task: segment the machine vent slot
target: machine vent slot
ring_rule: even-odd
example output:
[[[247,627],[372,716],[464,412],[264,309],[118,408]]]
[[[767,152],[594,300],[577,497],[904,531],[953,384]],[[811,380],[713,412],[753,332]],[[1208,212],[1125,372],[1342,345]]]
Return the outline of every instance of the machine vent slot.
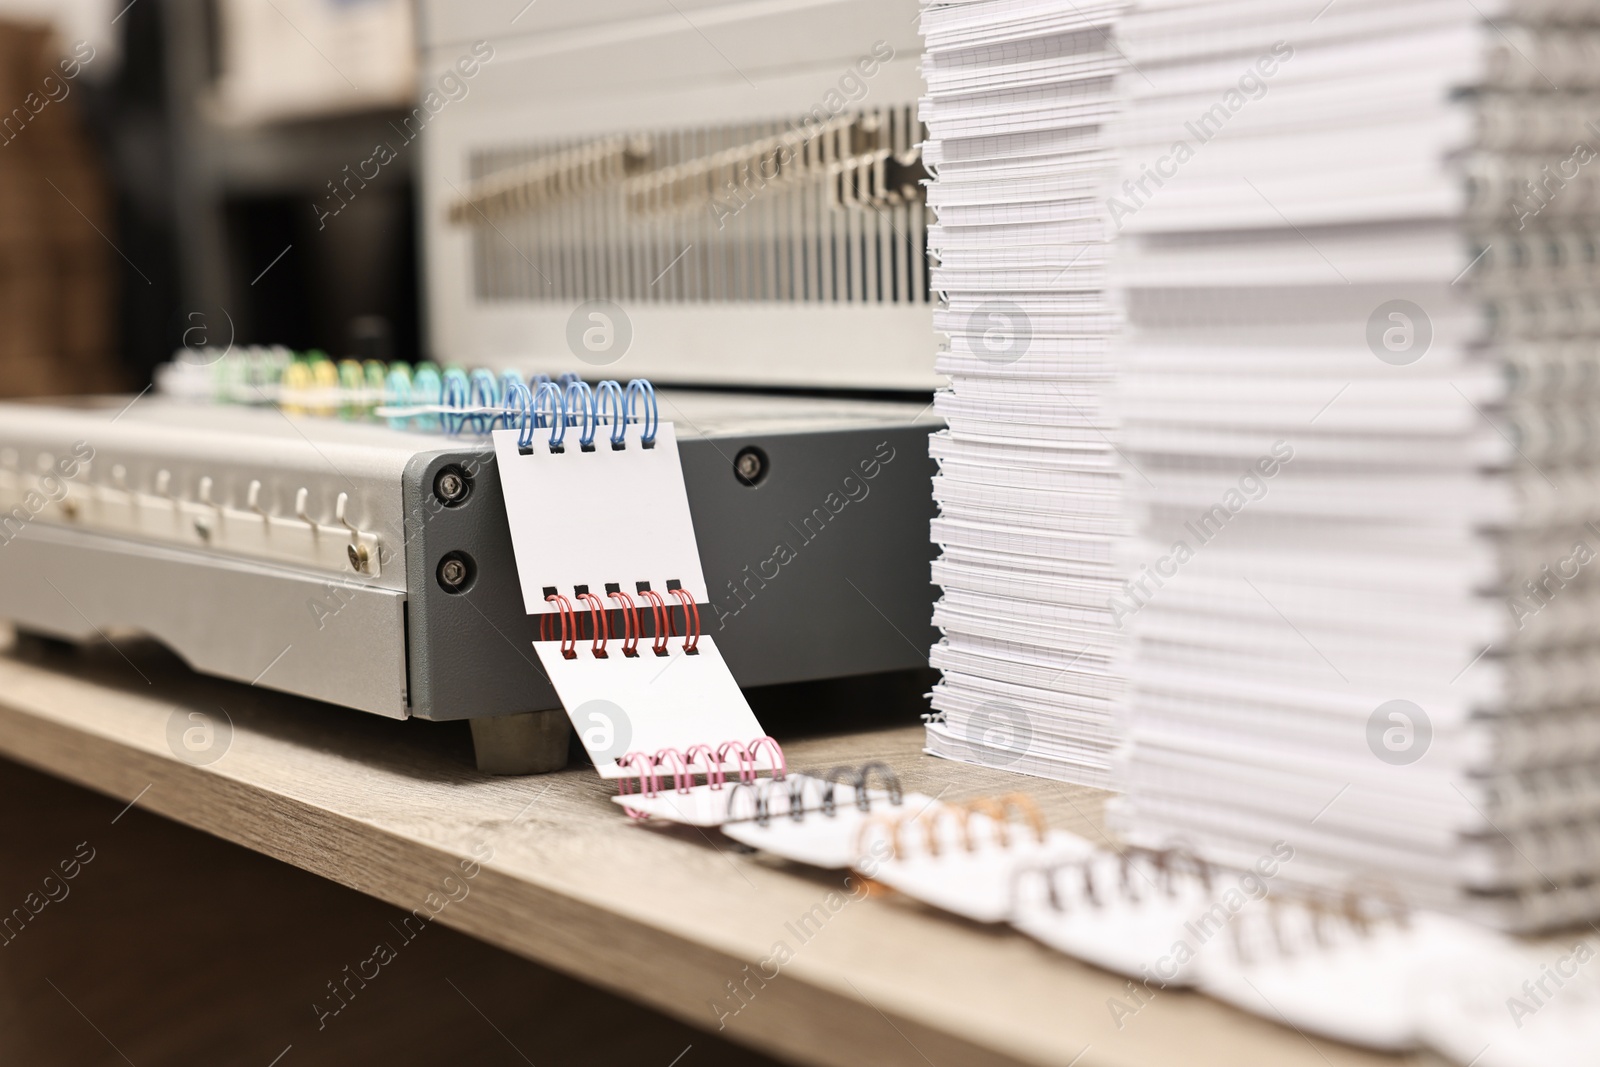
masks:
[[[639,133],[474,152],[468,161],[472,187],[452,209],[452,220],[473,230],[473,289],[479,302],[569,303],[592,299],[663,304],[719,302],[884,305],[930,305],[926,242],[927,214],[919,147],[924,135],[913,104],[855,111],[820,122],[780,121]]]

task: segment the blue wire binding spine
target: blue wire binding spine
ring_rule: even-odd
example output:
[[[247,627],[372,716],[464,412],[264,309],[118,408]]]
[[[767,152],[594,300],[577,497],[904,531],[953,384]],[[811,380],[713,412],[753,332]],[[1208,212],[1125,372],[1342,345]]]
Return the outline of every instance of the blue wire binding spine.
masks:
[[[386,403],[376,409],[392,428],[444,432],[457,436],[469,427],[481,435],[497,429],[517,429],[519,451],[530,454],[535,432],[547,429],[549,451],[564,452],[568,427],[575,430],[580,451],[594,451],[600,427],[607,427],[611,450],[625,449],[628,425],[640,425],[639,446],[648,449],[655,446],[659,422],[659,408],[653,385],[646,379],[631,379],[625,387],[612,379],[592,386],[571,372],[554,379],[542,373],[525,381],[514,371],[503,372],[498,378],[487,369],[447,369],[442,374],[427,366],[412,372],[402,366],[390,369],[385,381]]]

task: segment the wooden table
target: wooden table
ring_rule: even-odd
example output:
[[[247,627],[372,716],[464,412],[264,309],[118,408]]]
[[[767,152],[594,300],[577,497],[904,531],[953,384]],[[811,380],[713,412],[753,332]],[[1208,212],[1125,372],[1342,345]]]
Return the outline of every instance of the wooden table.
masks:
[[[1171,1064],[1337,1067],[1398,1062],[1297,1033],[1188,993],[1163,992],[1118,1028],[1107,1002],[1123,993],[1124,980],[1061,956],[1012,931],[964,922],[891,894],[850,901],[803,941],[794,923],[843,886],[843,872],[821,872],[738,850],[714,831],[630,823],[608,799],[611,792],[586,766],[536,778],[491,778],[474,771],[461,724],[395,722],[192,674],[154,647],[118,640],[116,645],[41,661],[0,656],[0,754],[308,870],[405,909],[436,911],[438,922],[715,1032],[776,1056],[801,1063],[890,1065],[1037,1064],[1119,1067]],[[769,721],[795,765],[811,768],[880,758],[895,768],[909,788],[956,799],[1021,788],[1033,796],[1054,825],[1096,836],[1104,794],[923,757],[918,724],[810,739]],[[168,733],[220,708],[232,722],[226,754],[205,766],[175,756]],[[779,976],[734,999],[729,983],[743,983],[780,940],[794,952]]]

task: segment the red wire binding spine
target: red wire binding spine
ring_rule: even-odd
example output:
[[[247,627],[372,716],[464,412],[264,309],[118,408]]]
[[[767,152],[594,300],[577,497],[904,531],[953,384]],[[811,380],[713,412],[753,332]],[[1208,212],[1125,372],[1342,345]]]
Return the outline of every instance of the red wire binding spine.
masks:
[[[593,641],[591,652],[593,656],[600,659],[607,658],[606,645],[609,638],[609,625],[605,607],[599,597],[591,592],[585,592],[577,594],[589,607],[591,628]]]
[[[680,586],[670,590],[683,605],[685,624],[687,634],[684,646],[684,653],[690,655],[697,654],[697,647],[701,629],[697,606],[694,597]]]
[[[649,589],[642,589],[639,593],[650,602],[653,612],[655,625],[652,651],[657,657],[668,655],[667,642],[671,620],[671,614],[659,593]],[[676,631],[670,631],[674,637]]]
[[[558,612],[547,612],[540,617],[540,641],[551,641],[555,618],[559,617],[562,656],[568,659],[577,658],[577,644],[582,638],[582,628],[572,601],[560,594],[551,592],[544,600],[558,608]],[[654,624],[651,650],[658,658],[670,655],[669,638],[680,636],[675,613],[661,594],[645,587],[638,592],[649,604]],[[599,659],[608,658],[607,645],[612,636],[608,609],[599,595],[586,591],[575,596],[587,606],[592,641],[590,654]],[[606,595],[621,604],[622,653],[625,658],[636,658],[643,633],[639,609],[632,596],[619,590],[613,590]],[[698,608],[693,594],[679,586],[669,590],[682,612],[684,623],[684,654],[697,655],[702,632]]]
[[[638,654],[637,649],[640,633],[640,625],[637,608],[631,596],[619,590],[607,594],[612,598],[621,601],[623,605],[622,612],[624,638],[622,646],[622,653],[625,658],[635,658]]]
[[[556,603],[560,610],[561,630],[561,655],[566,659],[576,658],[576,623],[573,606],[567,598],[559,594],[551,594],[546,597],[546,603]],[[547,623],[550,617],[547,613],[541,620],[541,637],[549,641]]]

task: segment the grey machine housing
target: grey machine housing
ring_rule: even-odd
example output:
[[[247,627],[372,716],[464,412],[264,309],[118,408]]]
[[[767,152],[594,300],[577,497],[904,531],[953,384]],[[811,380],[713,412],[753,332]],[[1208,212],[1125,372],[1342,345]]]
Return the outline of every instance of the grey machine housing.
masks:
[[[508,771],[552,768],[565,761],[565,722],[556,697],[532,650],[539,626],[524,610],[493,450],[486,437],[453,438],[259,409],[195,405],[152,396],[127,409],[127,398],[0,405],[0,614],[23,631],[78,642],[129,629],[155,637],[200,671],[396,718],[473,719],[481,766]],[[708,590],[701,594],[701,619],[741,685],[751,686],[924,667],[933,641],[928,432],[938,424],[914,404],[663,391],[661,419],[675,422],[687,492]],[[330,569],[328,552],[310,565],[231,552],[224,533],[250,523],[293,523],[306,520],[314,536],[350,540],[347,530],[377,529],[381,575],[362,575],[354,555],[342,574]],[[153,536],[95,522],[136,497],[141,508],[173,512]],[[466,478],[466,496],[448,502],[438,492],[443,473]],[[465,562],[467,580],[449,589],[440,572],[446,559]],[[515,756],[536,724],[546,752]],[[601,495],[570,505],[605,520]],[[93,457],[60,476],[75,447]],[[648,516],[627,517],[648,537]]]

